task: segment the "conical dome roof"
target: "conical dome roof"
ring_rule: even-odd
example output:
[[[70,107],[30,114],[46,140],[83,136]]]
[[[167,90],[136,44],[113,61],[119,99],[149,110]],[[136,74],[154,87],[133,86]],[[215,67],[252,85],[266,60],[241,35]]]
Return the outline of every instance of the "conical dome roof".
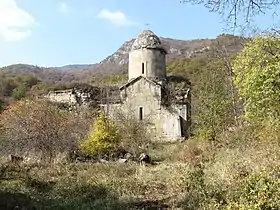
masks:
[[[144,30],[137,38],[134,42],[132,46],[131,50],[136,50],[145,48],[148,49],[156,49],[161,51],[165,53],[165,54],[167,53],[162,44],[158,36],[157,36],[150,30]]]

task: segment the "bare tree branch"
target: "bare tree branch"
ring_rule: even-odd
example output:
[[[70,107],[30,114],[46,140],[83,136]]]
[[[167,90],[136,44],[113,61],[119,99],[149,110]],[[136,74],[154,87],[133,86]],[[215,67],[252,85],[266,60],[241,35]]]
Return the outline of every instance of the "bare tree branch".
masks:
[[[247,24],[251,24],[253,17],[254,17],[260,14],[265,14],[269,10],[275,9],[274,14],[274,15],[277,14],[277,7],[280,3],[280,0],[184,0],[180,3],[203,4],[210,12],[214,12],[219,14],[223,17],[226,17],[226,22],[231,23],[232,23],[234,28],[238,27],[238,22],[243,22]]]

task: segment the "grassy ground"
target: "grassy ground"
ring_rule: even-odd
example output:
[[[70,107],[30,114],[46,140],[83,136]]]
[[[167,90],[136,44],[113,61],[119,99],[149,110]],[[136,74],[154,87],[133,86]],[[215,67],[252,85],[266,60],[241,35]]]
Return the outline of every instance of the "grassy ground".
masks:
[[[186,143],[155,145],[151,148],[149,153],[159,164],[144,167],[137,164],[77,164],[59,165],[27,164],[19,167],[11,164],[2,164],[0,173],[1,177],[0,194],[0,209],[14,209],[16,205],[21,209],[142,209],[276,209],[280,208],[280,185],[279,180],[280,170],[280,153],[279,146],[274,144],[260,144],[248,147],[238,147],[232,148],[226,147],[218,148],[206,143],[195,143],[191,141]]]

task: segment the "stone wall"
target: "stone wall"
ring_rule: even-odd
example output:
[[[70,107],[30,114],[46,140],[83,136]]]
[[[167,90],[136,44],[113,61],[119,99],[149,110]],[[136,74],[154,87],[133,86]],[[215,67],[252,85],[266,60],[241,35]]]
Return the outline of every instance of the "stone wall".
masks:
[[[163,106],[161,103],[161,93],[162,91],[161,86],[155,85],[151,83],[144,78],[143,78],[138,81],[122,89],[121,94],[126,97],[123,97],[122,103],[108,104],[103,104],[103,109],[109,116],[113,116],[120,112],[124,114],[135,115],[136,119],[140,117],[140,108],[142,108],[143,114],[143,120],[148,121],[149,129],[154,136],[156,140],[165,141],[174,141],[183,139],[188,136],[187,115],[188,111],[187,109],[187,105],[183,104],[174,104],[169,107]]]
[[[82,86],[73,88],[65,90],[50,91],[45,97],[51,101],[60,103],[64,103],[70,105],[84,105],[88,106],[95,107],[100,105],[100,103],[116,103],[120,101],[120,92],[119,88],[114,86],[102,87],[96,87],[88,85],[84,85]]]
[[[80,105],[94,103],[98,104],[109,116],[113,117],[120,113],[132,115],[139,119],[140,117],[140,112],[142,112],[142,117],[145,122],[148,122],[148,128],[154,137],[155,140],[164,141],[173,141],[180,140],[188,136],[189,120],[189,111],[188,104],[181,103],[164,104],[165,100],[163,96],[165,92],[162,86],[146,78],[140,77],[140,78],[132,82],[121,88],[121,91],[115,88],[99,89],[92,89],[88,88],[84,91],[80,89],[73,89],[58,91],[52,91],[47,95],[48,99],[55,102],[66,103],[70,105],[74,105],[78,104]]]
[[[129,80],[136,78],[141,75],[146,77],[148,78],[152,78],[165,79],[166,77],[166,67],[165,54],[158,50],[148,49],[138,49],[140,50],[135,50],[130,52],[129,57]],[[144,74],[142,74],[142,63],[144,63]]]
[[[49,92],[45,97],[49,100],[53,102],[64,103],[68,103],[66,104],[73,105],[77,103],[77,102],[75,94],[72,89],[68,89],[70,90],[65,90],[53,91]]]

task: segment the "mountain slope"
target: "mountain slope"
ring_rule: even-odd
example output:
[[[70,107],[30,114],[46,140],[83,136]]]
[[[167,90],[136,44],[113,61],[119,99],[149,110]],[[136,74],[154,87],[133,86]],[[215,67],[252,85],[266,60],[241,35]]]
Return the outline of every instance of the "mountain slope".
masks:
[[[160,37],[163,45],[168,52],[167,57],[167,61],[171,59],[178,58],[189,58],[191,57],[209,50],[212,46],[218,42],[223,42],[226,46],[231,52],[239,52],[242,48],[242,43],[244,40],[244,38],[236,36],[230,35],[221,35],[214,39],[206,39],[184,40],[180,40],[168,38]],[[132,45],[135,39],[126,42],[113,54],[104,59],[100,64],[106,64],[110,63],[111,64],[124,65],[128,63],[128,55]]]
[[[93,77],[115,74],[113,75],[127,73],[128,55],[135,39],[131,40],[126,42],[114,53],[106,58],[98,64],[78,65],[69,65],[61,67],[46,68],[24,64],[19,64],[3,67],[0,71],[5,73],[21,75],[32,75],[37,77],[46,83],[64,83],[81,82],[90,83]],[[229,53],[239,52],[243,46],[244,38],[231,35],[221,35],[214,39],[206,39],[184,40],[180,40],[161,37],[162,44],[166,49],[168,53],[167,56],[167,63],[171,60],[175,59],[190,58],[204,55],[214,46],[219,42],[225,46]]]

